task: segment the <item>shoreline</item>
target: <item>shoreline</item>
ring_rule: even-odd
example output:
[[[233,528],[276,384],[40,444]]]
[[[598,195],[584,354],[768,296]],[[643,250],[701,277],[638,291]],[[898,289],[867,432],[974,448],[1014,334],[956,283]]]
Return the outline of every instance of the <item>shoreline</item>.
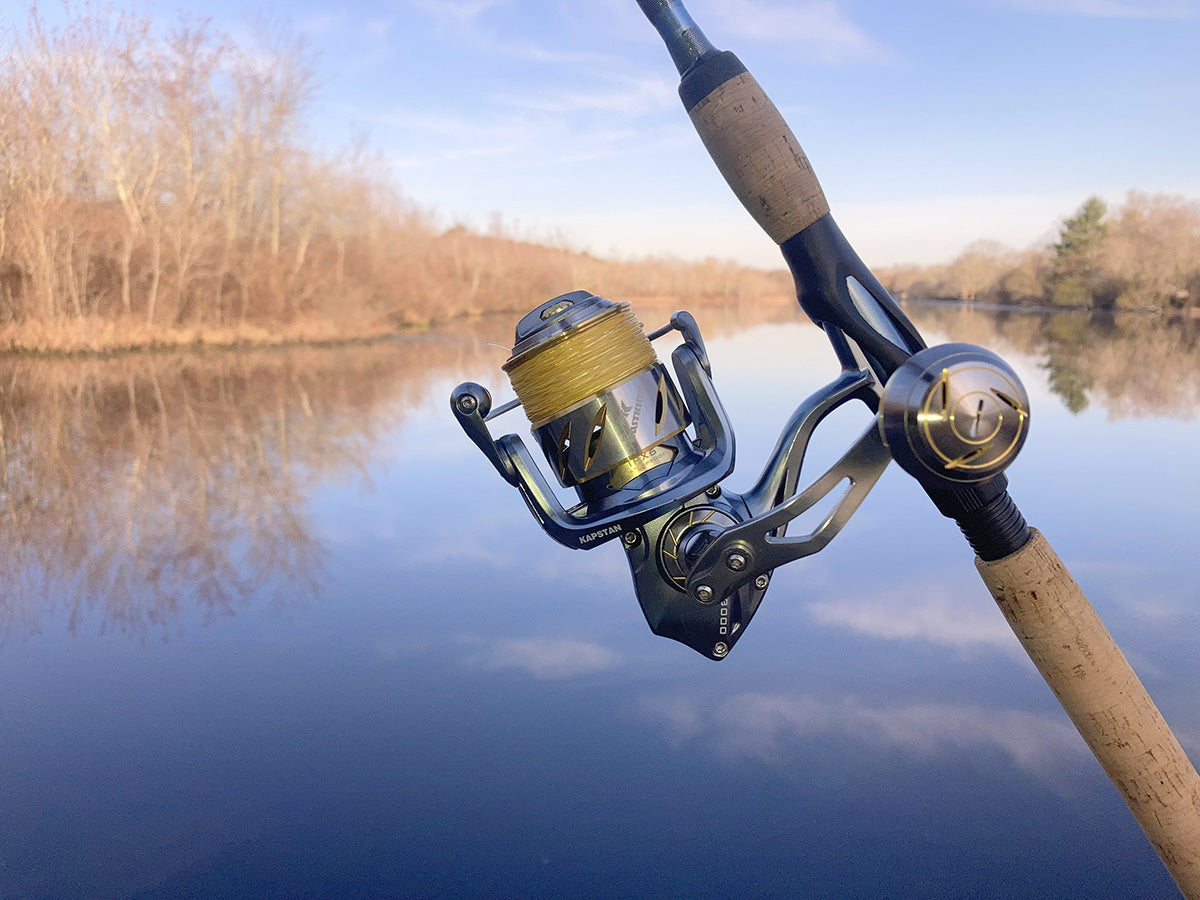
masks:
[[[0,358],[107,358],[133,354],[282,349],[294,347],[319,347],[375,343],[405,335],[425,332],[443,322],[398,323],[339,323],[322,318],[277,325],[243,323],[238,325],[149,328],[141,324],[91,320],[65,322],[67,327],[47,327],[44,323],[0,328]],[[473,318],[470,313],[454,319]]]
[[[67,319],[51,323],[37,322],[0,326],[0,358],[100,358],[132,354],[264,349],[309,346],[332,346],[379,342],[402,336],[421,334],[446,325],[494,316],[514,316],[514,322],[529,309],[500,308],[481,310],[468,310],[433,319],[390,322],[377,320],[357,322],[321,318],[299,319],[290,323],[243,323],[226,326],[149,326],[139,322],[101,318]],[[720,306],[775,307],[795,302],[791,298],[771,296],[715,301],[710,298],[683,299],[669,296],[626,297],[636,309],[653,309]]]
[[[243,323],[227,326],[160,327],[113,319],[73,319],[49,324],[40,322],[0,327],[0,358],[103,358],[130,354],[219,351],[364,344],[424,333],[450,324],[495,316],[520,316],[525,310],[501,308],[465,311],[433,320],[389,322],[378,321],[350,322],[318,318],[302,319],[286,324]],[[666,296],[627,297],[635,309],[658,312],[671,308],[710,309],[715,306],[733,312],[739,307],[774,310],[794,308],[795,299],[781,295],[739,298],[682,298]],[[1090,313],[1103,312],[1149,317],[1176,316],[1200,318],[1200,310],[1099,310],[1093,307],[1060,308],[1040,306],[984,304],[942,299],[906,298],[900,305],[971,309],[1018,314],[1044,314],[1054,312]]]

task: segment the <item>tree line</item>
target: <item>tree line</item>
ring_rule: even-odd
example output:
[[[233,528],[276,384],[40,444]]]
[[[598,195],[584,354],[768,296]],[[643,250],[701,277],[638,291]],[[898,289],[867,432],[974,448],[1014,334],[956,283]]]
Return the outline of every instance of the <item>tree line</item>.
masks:
[[[695,264],[671,260],[614,261],[522,239],[498,219],[485,231],[438,227],[434,216],[405,200],[379,160],[360,148],[326,156],[310,150],[305,122],[315,94],[312,48],[282,27],[261,27],[253,44],[237,44],[208,21],[181,16],[163,32],[147,16],[89,8],[70,10],[65,25],[49,25],[33,6],[22,24],[0,24],[0,336],[0,346],[56,346],[56,342],[183,340],[191,329],[233,329],[235,335],[256,324],[308,327],[320,321],[338,333],[364,333],[494,309],[524,309],[575,286],[622,295],[747,296],[787,293],[785,278],[716,260]]]
[[[1061,224],[1057,240],[1050,245],[1018,252],[993,241],[975,242],[947,266],[898,266],[876,272],[884,286],[900,297],[1105,309],[1138,309],[1175,310],[1200,307],[1200,203],[1176,196],[1129,191],[1123,203],[1110,210],[1104,200],[1092,195]]]
[[[181,14],[163,29],[143,14],[69,6],[63,25],[50,25],[33,5],[22,22],[0,25],[0,349],[107,349],[163,343],[271,341],[366,336],[487,311],[523,311],[555,294],[581,287],[615,297],[671,297],[686,301],[782,297],[792,292],[790,277],[712,259],[697,263],[671,259],[612,260],[571,249],[562,241],[523,237],[497,217],[489,228],[441,227],[435,215],[407,201],[379,159],[360,147],[329,155],[315,152],[304,127],[316,93],[312,49],[284,27],[264,25],[252,42],[236,42],[209,22]],[[1133,193],[1111,213],[1094,197],[1066,222],[1055,246],[1018,253],[993,243],[976,243],[948,266],[891,268],[878,274],[897,296],[1074,306],[1147,307],[1194,306],[1200,296],[1200,205],[1177,198]]]

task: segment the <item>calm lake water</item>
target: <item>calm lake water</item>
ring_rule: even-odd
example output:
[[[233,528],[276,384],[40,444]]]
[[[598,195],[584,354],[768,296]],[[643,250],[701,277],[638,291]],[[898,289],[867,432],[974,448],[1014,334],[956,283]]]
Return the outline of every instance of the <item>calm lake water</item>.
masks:
[[[721,664],[648,632],[619,546],[574,553],[551,542],[447,413],[454,384],[477,379],[507,398],[500,369],[515,317],[368,347],[82,361],[0,360],[0,897],[795,898],[799,897],[1166,898],[1175,890],[1134,822],[1017,644],[975,573],[966,542],[894,465],[843,533],[821,554],[780,570],[748,633]],[[983,342],[1013,362],[1031,392],[1032,435],[1011,473],[1012,495],[1076,575],[1195,760],[1200,756],[1200,422],[1200,345],[1196,321],[995,315],[952,307],[913,308],[927,339]],[[731,311],[695,310],[709,343],[715,377],[739,438],[735,490],[748,488],[793,406],[836,374],[832,354],[820,333],[782,306],[741,322]],[[831,421],[826,460],[841,452],[863,421]],[[518,412],[499,423],[525,431]],[[655,328],[668,310],[643,316]]]

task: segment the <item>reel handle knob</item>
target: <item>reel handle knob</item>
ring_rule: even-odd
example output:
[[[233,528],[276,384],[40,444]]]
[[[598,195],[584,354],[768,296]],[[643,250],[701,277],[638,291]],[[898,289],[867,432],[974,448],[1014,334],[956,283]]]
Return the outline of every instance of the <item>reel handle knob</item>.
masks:
[[[492,408],[492,398],[490,392],[481,385],[473,382],[466,382],[455,388],[451,394],[450,403],[451,410],[466,434],[484,454],[501,476],[510,484],[518,485],[519,477],[509,457],[502,453],[488,430],[486,420]]]
[[[991,480],[1011,464],[1027,437],[1029,424],[1029,399],[1024,387],[1013,369],[997,355],[973,344],[953,343],[922,349],[896,370],[887,382],[879,415],[880,434],[896,462],[927,488],[950,489]]]
[[[482,386],[473,382],[465,382],[453,390],[451,397],[451,410],[460,417],[468,417],[477,416],[484,419],[489,415],[492,401],[490,392]]]

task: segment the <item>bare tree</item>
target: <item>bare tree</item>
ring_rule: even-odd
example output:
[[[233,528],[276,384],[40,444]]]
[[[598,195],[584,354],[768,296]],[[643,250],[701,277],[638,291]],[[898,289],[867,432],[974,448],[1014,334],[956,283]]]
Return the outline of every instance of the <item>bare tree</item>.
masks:
[[[1103,266],[1107,273],[1119,282],[1121,291],[1118,302],[1125,306],[1179,306],[1197,303],[1194,293],[1200,286],[1200,204],[1177,196],[1147,194],[1131,190],[1111,221]]]
[[[208,20],[183,20],[166,39],[166,63],[161,84],[160,143],[164,148],[162,179],[168,205],[164,231],[172,256],[176,320],[201,315],[203,310],[192,308],[199,271],[218,211],[210,196],[215,178],[213,136],[205,125],[217,119],[219,108],[215,85],[221,61],[228,49],[223,39],[212,36]],[[146,322],[153,323],[157,311],[153,304],[147,306]]]

